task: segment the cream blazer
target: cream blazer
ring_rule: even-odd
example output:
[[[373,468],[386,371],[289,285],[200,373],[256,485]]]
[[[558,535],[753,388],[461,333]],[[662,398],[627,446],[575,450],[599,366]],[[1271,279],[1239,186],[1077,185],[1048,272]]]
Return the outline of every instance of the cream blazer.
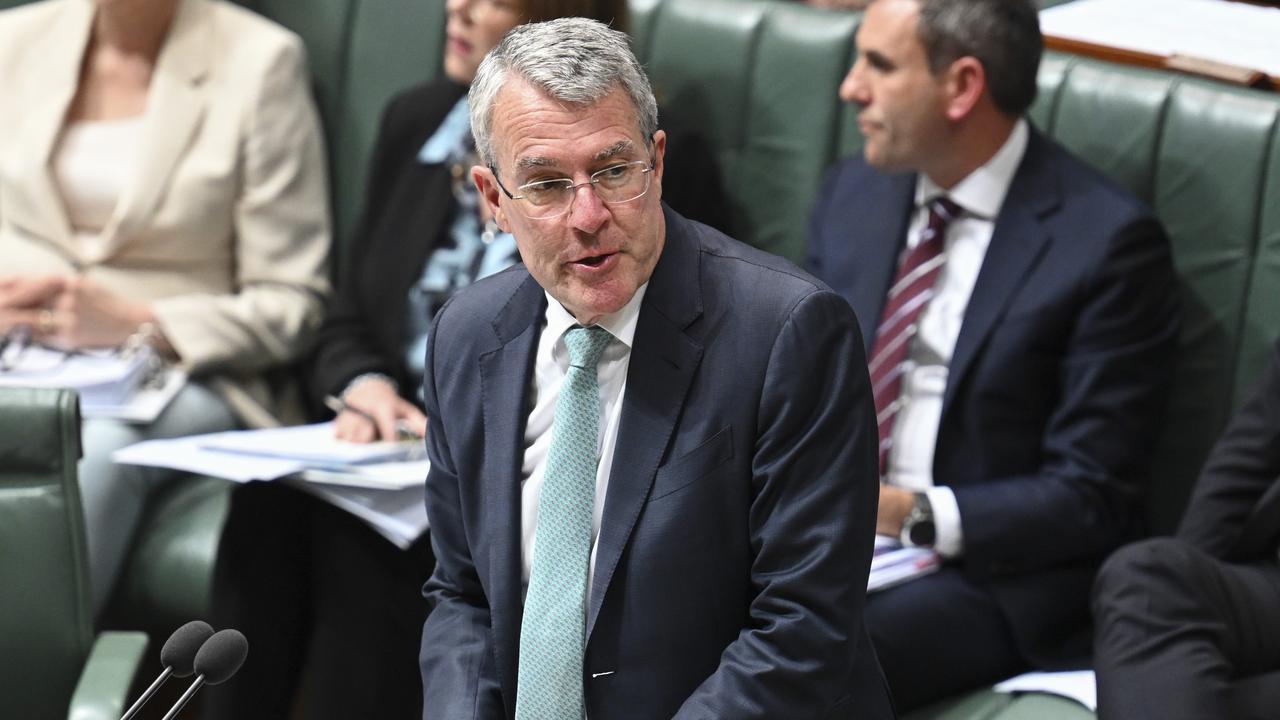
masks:
[[[248,425],[273,425],[281,416],[283,383],[267,383],[261,372],[301,356],[320,320],[328,287],[326,272],[330,233],[322,136],[310,92],[302,44],[296,36],[260,16],[218,0],[181,0],[152,77],[144,123],[144,148],[104,234],[103,250],[85,256],[78,248],[52,172],[52,160],[77,83],[95,12],[91,0],[48,0],[0,12],[0,276],[77,272],[126,297],[150,301],[161,327],[193,377],[205,379],[223,395]]]

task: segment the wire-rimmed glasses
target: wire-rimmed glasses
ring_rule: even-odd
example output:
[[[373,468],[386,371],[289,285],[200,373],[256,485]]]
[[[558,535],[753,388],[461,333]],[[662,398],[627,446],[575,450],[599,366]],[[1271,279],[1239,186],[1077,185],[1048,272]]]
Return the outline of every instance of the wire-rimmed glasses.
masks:
[[[490,168],[500,188],[507,197],[516,201],[521,213],[532,219],[553,219],[569,213],[579,188],[589,185],[603,204],[612,205],[633,201],[646,194],[650,186],[654,164],[650,161],[638,160],[614,164],[593,173],[586,182],[576,184],[569,178],[559,178],[535,181],[518,186],[516,195],[505,188],[495,167]]]

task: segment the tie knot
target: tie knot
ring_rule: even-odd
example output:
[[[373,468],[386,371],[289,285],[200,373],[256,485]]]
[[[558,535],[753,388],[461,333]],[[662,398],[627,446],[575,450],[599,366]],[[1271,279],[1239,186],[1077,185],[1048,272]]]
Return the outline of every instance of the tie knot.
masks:
[[[565,332],[564,339],[569,355],[571,365],[577,367],[595,369],[598,359],[612,337],[606,330],[597,326],[588,327],[574,326]]]
[[[944,223],[948,223],[959,217],[963,212],[963,208],[946,196],[937,196],[927,203],[928,208],[931,213],[939,217]]]

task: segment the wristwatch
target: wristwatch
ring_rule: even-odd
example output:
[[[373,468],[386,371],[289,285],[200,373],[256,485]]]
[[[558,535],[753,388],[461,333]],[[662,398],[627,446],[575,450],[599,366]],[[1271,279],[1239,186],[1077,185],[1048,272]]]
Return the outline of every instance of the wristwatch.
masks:
[[[913,496],[911,509],[904,521],[900,539],[904,545],[931,548],[935,545],[937,538],[936,526],[931,504],[926,493],[916,492]]]

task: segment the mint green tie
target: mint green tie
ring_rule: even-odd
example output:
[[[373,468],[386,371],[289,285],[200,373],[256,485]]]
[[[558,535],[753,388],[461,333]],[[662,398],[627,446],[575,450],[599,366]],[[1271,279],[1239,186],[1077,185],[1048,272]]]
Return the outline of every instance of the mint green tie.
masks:
[[[600,355],[612,337],[603,328],[574,326],[564,334],[570,362],[556,405],[552,435],[540,497],[533,562],[524,606],[520,638],[516,720],[579,720],[584,717],[583,671],[587,590],[597,466],[600,407],[596,366]]]

